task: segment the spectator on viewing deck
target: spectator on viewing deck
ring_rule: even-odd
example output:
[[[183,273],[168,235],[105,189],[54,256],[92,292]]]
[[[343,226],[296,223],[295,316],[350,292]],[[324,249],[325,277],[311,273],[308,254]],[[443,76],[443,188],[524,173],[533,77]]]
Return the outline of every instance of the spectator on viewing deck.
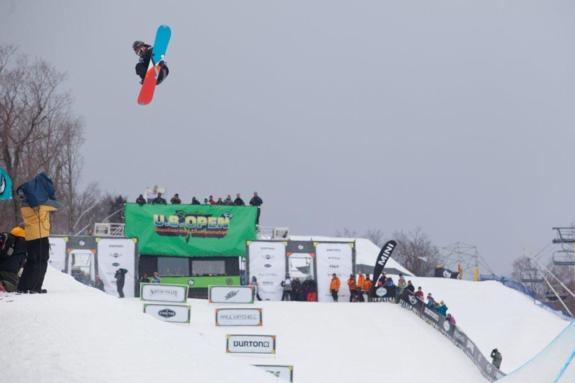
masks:
[[[334,273],[333,272],[332,277],[332,278],[330,282],[330,291],[333,299],[336,303],[338,300],[338,293],[340,286],[340,281],[336,274]]]
[[[263,200],[259,197],[257,192],[254,192],[253,197],[250,199],[249,204],[252,206],[260,207],[263,204]]]
[[[142,205],[146,204],[146,200],[141,193],[136,200],[136,203],[141,206]]]
[[[250,283],[249,282],[248,286],[253,288],[254,295],[258,301],[260,301],[262,300],[259,294],[258,284],[256,276],[252,276]]]
[[[436,311],[441,315],[445,317],[447,314],[448,307],[446,305],[443,300],[442,300],[438,306],[437,305]]]
[[[224,205],[223,201],[221,197],[220,196],[215,204],[218,205]]]
[[[234,205],[234,201],[232,200],[231,195],[228,194],[224,201],[223,202],[224,205]]]
[[[194,196],[192,199],[191,204],[194,205],[199,205],[201,204],[199,200]]]
[[[181,199],[179,198],[179,194],[177,193],[171,198],[170,203],[173,204],[181,204]]]
[[[499,370],[502,362],[502,355],[498,350],[496,347],[495,349],[493,349],[490,355],[492,359],[492,364]]]
[[[419,300],[423,301],[425,296],[421,286],[420,285],[417,289],[417,291],[415,293],[416,298],[421,299]]]
[[[239,193],[238,193],[234,201],[234,205],[239,206],[245,206],[245,204]]]
[[[347,284],[349,289],[350,295],[349,301],[351,302],[356,300],[357,289],[356,285],[355,276],[352,274],[350,274],[349,279],[348,277]]]
[[[281,301],[288,301],[292,300],[291,294],[292,292],[292,282],[290,277],[288,273],[285,280],[281,282],[281,286],[283,290],[282,297]]]
[[[162,197],[162,193],[158,193],[156,198],[152,200],[152,204],[167,204],[166,200]]]
[[[210,195],[208,201],[206,202],[210,205],[216,205],[216,201],[214,199],[212,195]]]
[[[161,279],[159,273],[160,272],[154,271],[153,274],[152,279],[152,283],[160,284],[161,283]]]
[[[446,320],[451,324],[449,325],[456,326],[456,322],[455,319],[452,314],[448,313],[450,314],[447,314]]]
[[[413,294],[415,292],[415,288],[412,283],[410,279],[407,283],[407,285],[405,289],[408,291]]]
[[[119,298],[124,298],[124,294],[123,289],[125,282],[125,275],[128,271],[126,269],[120,268],[115,272],[115,276],[117,287],[117,291],[119,295]]]

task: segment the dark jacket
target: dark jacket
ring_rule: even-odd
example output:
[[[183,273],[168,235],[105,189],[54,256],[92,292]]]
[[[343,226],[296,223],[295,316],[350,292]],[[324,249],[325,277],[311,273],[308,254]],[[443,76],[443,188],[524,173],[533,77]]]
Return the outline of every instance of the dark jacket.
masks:
[[[20,269],[23,265],[26,259],[26,242],[23,237],[13,236],[10,234],[8,234],[13,242],[11,245],[10,255],[0,256],[0,271],[12,273],[18,273]]]
[[[115,279],[117,280],[117,284],[119,284],[123,285],[125,281],[125,275],[128,271],[126,269],[120,268],[115,272]]]
[[[140,58],[138,63],[135,68],[135,70],[138,75],[141,79],[143,81],[145,77],[152,55],[152,49],[148,49]]]
[[[262,205],[263,204],[263,200],[258,196],[253,196],[250,200],[250,202],[249,202],[251,206],[256,206],[258,207]]]
[[[196,197],[193,197],[191,204],[194,205],[199,205],[201,204],[199,200],[196,199]]]
[[[234,201],[234,205],[240,206],[244,206],[245,205],[244,200],[239,197],[237,197]]]

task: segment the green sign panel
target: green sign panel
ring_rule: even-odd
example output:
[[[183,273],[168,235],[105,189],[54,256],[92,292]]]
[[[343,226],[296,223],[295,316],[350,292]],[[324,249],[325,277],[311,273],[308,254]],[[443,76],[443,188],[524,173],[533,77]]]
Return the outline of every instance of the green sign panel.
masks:
[[[174,256],[245,256],[245,241],[256,239],[256,226],[257,208],[248,206],[196,205],[162,205],[152,204],[140,205],[133,203],[127,203],[125,209],[125,236],[138,238],[140,254],[151,255]]]

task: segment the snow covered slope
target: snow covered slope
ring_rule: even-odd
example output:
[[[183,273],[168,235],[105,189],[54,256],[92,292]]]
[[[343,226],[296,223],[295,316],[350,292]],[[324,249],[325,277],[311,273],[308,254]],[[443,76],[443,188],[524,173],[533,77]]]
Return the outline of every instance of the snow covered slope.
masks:
[[[214,311],[217,306],[202,300],[192,300],[192,320],[190,325],[167,324],[142,314],[142,302],[136,299],[121,300],[79,284],[71,278],[50,268],[46,282],[49,293],[45,295],[4,295],[0,301],[0,338],[8,351],[1,352],[2,379],[13,383],[44,382],[152,382],[177,380],[215,382],[274,382],[276,378],[249,365],[254,363],[294,365],[294,381],[299,383],[364,381],[373,379],[398,380],[413,382],[481,382],[485,381],[471,361],[445,338],[410,312],[392,304],[309,303],[297,302],[264,302],[255,305],[263,308],[264,327],[248,328],[223,328],[214,326]],[[225,351],[225,334],[252,333],[277,335],[277,356],[261,356],[227,355]]]
[[[572,322],[555,340],[532,360],[508,376],[498,381],[506,383],[538,383],[543,382],[564,383],[575,382],[575,322]]]
[[[439,278],[407,278],[412,280],[415,286],[422,286],[425,293],[431,292],[436,300],[444,300],[450,311],[455,317],[458,325],[476,344],[485,356],[489,356],[492,349],[497,348],[504,355],[501,370],[507,373],[519,367],[548,345],[569,323],[561,317],[547,310],[543,309],[530,298],[519,292],[494,281],[477,282]]]

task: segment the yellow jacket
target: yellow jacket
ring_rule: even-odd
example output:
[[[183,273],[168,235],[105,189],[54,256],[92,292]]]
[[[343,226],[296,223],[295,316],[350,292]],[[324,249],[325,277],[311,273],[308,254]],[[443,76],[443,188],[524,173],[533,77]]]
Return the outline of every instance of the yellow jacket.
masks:
[[[25,239],[29,241],[50,236],[50,221],[49,216],[50,212],[58,210],[54,207],[46,205],[41,205],[35,208],[27,207],[21,207],[21,213],[24,221],[25,229]]]

